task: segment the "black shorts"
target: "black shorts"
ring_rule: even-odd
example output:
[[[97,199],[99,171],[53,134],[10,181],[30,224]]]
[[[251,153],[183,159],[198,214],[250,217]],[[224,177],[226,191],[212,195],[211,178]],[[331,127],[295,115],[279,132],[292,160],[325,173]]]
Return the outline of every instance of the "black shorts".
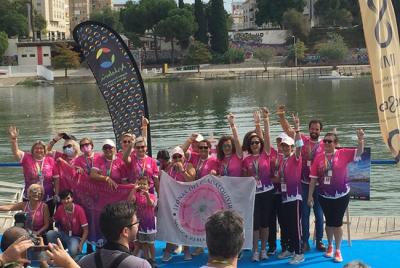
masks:
[[[350,197],[348,193],[346,196],[341,197],[337,199],[334,199],[326,198],[320,195],[319,198],[319,202],[322,208],[325,218],[326,222],[326,226],[333,227],[341,227],[343,224],[343,220],[344,214],[348,206]]]
[[[269,191],[261,193],[255,195],[255,200],[253,218],[253,230],[258,230],[261,228],[268,228],[269,224],[269,220],[271,213],[271,212],[273,205],[273,195],[274,195],[272,190]]]

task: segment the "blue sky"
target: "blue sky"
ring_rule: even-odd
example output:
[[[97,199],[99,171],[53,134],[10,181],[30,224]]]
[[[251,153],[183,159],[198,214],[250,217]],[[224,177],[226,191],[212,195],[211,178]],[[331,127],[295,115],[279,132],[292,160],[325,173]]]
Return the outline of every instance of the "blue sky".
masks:
[[[231,6],[232,0],[224,0],[224,5],[226,10],[230,13],[231,13]],[[112,0],[114,4],[115,3],[124,3],[128,0]],[[194,3],[194,0],[184,0],[184,3]],[[203,0],[203,2],[207,3],[210,0]]]

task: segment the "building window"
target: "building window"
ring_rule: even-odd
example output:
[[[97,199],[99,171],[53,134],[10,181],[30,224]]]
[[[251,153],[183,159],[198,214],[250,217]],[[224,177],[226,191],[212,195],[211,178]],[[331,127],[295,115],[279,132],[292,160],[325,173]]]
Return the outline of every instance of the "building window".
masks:
[[[44,57],[48,57],[50,55],[46,53],[47,54],[43,54]]]
[[[35,57],[35,54],[31,54],[28,56],[32,57]]]
[[[22,54],[22,57],[25,58],[28,56],[26,54]]]

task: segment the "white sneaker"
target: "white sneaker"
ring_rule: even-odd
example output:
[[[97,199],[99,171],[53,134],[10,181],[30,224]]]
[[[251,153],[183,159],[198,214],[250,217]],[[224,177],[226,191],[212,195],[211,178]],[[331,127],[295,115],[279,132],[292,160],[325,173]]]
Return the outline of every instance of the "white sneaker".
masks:
[[[284,259],[289,258],[294,256],[294,252],[291,252],[287,250],[282,252],[276,257],[279,259]]]
[[[291,260],[290,259],[289,264],[296,265],[300,263],[304,262],[305,259],[304,254],[295,254]]]
[[[269,258],[267,254],[267,251],[266,250],[262,250],[261,252],[260,259],[263,260],[267,260]]]
[[[254,253],[253,251],[252,260],[254,262],[258,262],[260,258],[260,256],[258,252],[256,250]]]

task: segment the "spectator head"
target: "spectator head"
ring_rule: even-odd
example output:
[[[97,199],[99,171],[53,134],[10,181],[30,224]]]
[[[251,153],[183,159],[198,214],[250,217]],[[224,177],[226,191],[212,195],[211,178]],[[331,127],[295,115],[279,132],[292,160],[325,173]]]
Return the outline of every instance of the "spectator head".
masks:
[[[43,157],[47,154],[47,149],[46,144],[42,141],[37,141],[32,145],[31,149],[31,153],[35,158],[39,158],[39,159]]]
[[[138,221],[136,215],[136,210],[134,202],[123,201],[109,204],[104,207],[100,215],[100,228],[102,233],[107,241],[113,242],[117,242],[122,240],[127,243],[127,242],[132,241],[136,238],[138,227]]]
[[[41,201],[43,197],[44,193],[44,187],[39,184],[32,184],[28,187],[27,194],[29,200],[34,200]]]
[[[230,259],[234,258],[238,256],[242,248],[244,241],[244,222],[240,215],[233,211],[228,210],[217,212],[208,218],[205,226],[206,232],[206,241],[209,253],[212,258]]]
[[[235,154],[236,152],[235,142],[232,136],[229,136],[225,135],[220,138],[219,141],[217,145],[217,157],[219,160],[223,160],[227,153],[231,154]]]
[[[3,233],[3,235],[1,241],[1,251],[3,252],[12,244],[21,237],[26,237],[27,240],[30,237],[28,231],[20,227],[16,227],[14,226],[9,228]]]
[[[371,267],[366,264],[360,261],[354,260],[356,261],[353,261],[345,265],[343,268],[369,268]]]
[[[73,205],[73,192],[71,190],[67,189],[65,190],[63,190],[59,195],[61,202],[64,206],[64,208],[72,209]]]

